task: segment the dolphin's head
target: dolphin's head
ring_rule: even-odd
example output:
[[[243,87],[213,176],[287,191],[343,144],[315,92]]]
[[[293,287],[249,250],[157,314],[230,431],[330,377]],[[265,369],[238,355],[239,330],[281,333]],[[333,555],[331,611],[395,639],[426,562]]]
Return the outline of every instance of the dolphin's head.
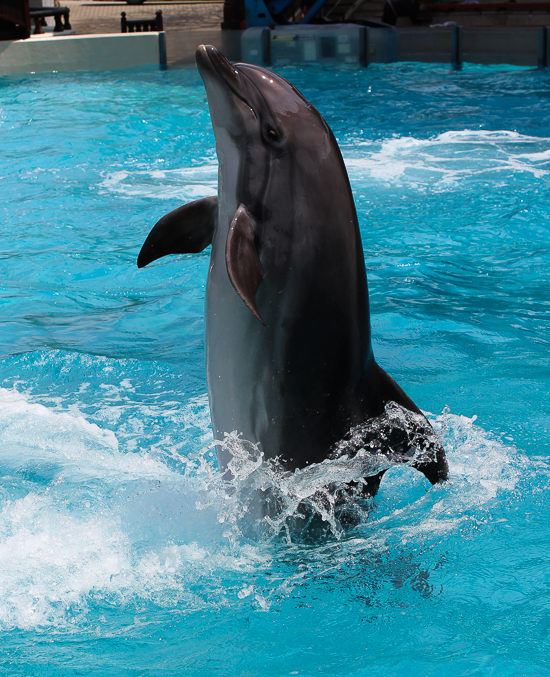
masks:
[[[287,316],[291,325],[297,313],[302,319],[314,315],[320,299],[333,298],[333,278],[338,285],[341,262],[355,256],[363,267],[361,244],[353,198],[342,156],[332,132],[317,110],[286,80],[266,69],[248,64],[232,64],[214,47],[201,45],[196,54],[197,67],[205,85],[216,141],[216,149],[219,161],[218,218],[213,240],[212,258],[211,275],[225,277],[225,267],[234,288],[255,316],[263,322],[285,324]],[[300,293],[284,295],[283,290],[295,280]],[[319,293],[319,270],[323,270],[323,283],[327,293]],[[256,291],[263,312],[256,307]],[[296,310],[296,306],[304,306],[304,312]]]
[[[217,154],[221,165],[233,162],[240,163],[240,172],[242,176],[244,158],[250,195],[244,195],[239,199],[249,201],[258,195],[252,184],[266,183],[265,171],[271,166],[291,163],[309,174],[312,168],[317,173],[321,162],[335,151],[339,157],[339,152],[329,127],[315,108],[288,82],[277,74],[260,67],[247,64],[231,64],[215,47],[201,45],[196,52],[197,67],[205,85],[216,141]]]

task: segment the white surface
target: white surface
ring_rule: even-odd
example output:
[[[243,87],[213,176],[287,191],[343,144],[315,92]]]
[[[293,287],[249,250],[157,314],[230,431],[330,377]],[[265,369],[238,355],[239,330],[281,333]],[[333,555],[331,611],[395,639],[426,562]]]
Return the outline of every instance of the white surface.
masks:
[[[75,36],[56,36],[46,34],[38,39],[34,38],[24,40],[0,42],[0,75],[23,73],[62,71],[67,72],[86,70],[114,70],[159,63],[159,32],[154,32],[142,33],[112,34]]]

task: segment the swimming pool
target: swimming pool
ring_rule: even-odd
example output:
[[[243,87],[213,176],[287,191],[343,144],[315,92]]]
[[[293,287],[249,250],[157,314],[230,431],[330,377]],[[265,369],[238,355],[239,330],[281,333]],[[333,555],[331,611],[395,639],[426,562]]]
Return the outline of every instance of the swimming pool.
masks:
[[[430,416],[446,443],[452,480],[431,490],[413,470],[390,470],[367,522],[341,538],[313,546],[249,542],[235,535],[232,513],[216,491],[215,469],[204,449],[210,440],[203,353],[203,304],[208,254],[167,258],[139,272],[134,261],[148,230],[161,215],[186,201],[215,193],[217,180],[214,144],[202,82],[194,70],[0,78],[0,174],[2,178],[0,284],[2,296],[0,414],[0,665],[6,675],[437,675],[550,675],[549,387],[550,147],[550,75],[537,71],[467,66],[460,74],[442,66],[391,64],[355,71],[286,68],[281,70],[325,116],[341,145],[357,203],[369,280],[374,344],[377,359]]]

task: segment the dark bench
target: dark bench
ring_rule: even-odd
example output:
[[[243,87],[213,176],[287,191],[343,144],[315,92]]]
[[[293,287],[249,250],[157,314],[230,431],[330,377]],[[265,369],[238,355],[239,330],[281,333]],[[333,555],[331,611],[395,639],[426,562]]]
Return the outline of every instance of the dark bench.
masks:
[[[157,10],[155,18],[150,20],[146,19],[135,19],[130,20],[126,18],[126,12],[121,12],[121,32],[123,33],[159,31],[158,32],[163,31],[163,19],[161,10]]]
[[[71,30],[69,19],[70,10],[66,7],[52,7],[39,10],[33,10],[29,12],[30,18],[34,20],[35,24],[34,34],[43,34],[43,19],[50,17],[54,17],[55,20],[54,33],[60,33],[67,30]]]

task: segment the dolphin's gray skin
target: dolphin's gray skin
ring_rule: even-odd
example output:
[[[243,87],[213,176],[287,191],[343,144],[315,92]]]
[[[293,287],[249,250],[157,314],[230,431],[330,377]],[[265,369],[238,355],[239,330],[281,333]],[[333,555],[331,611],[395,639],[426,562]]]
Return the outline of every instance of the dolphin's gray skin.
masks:
[[[166,254],[199,252],[212,243],[206,298],[207,379],[213,428],[216,439],[234,430],[253,443],[259,442],[266,458],[279,457],[287,469],[302,468],[333,455],[339,441],[349,439],[339,447],[349,453],[359,430],[368,430],[368,421],[383,414],[385,406],[390,400],[419,415],[420,410],[394,381],[376,364],[372,348],[366,272],[356,212],[345,166],[335,138],[321,115],[289,82],[269,71],[249,64],[232,64],[212,46],[199,46],[195,59],[206,88],[219,161],[219,195],[190,203],[166,215],[154,226],[138,257],[139,268]],[[448,478],[444,451],[425,418],[412,431],[396,436],[395,431],[386,431],[377,448],[406,463],[422,445],[429,453],[417,454],[412,462],[433,483]],[[222,471],[230,459],[224,450],[218,452]]]

